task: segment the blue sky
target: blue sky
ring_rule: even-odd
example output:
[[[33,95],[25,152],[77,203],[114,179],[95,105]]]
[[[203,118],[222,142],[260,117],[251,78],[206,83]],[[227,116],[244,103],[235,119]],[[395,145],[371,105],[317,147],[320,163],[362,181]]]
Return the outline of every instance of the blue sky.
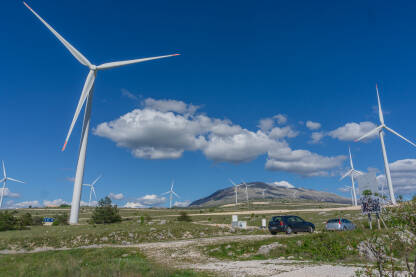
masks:
[[[285,180],[297,186],[334,192],[345,195],[337,189],[350,181],[338,182],[339,175],[347,167],[346,155],[350,144],[357,169],[377,168],[383,174],[383,165],[378,139],[362,143],[351,142],[351,129],[337,129],[349,124],[358,133],[371,122],[377,123],[375,84],[379,84],[386,124],[411,140],[416,139],[416,128],[412,122],[415,101],[414,86],[416,55],[416,19],[413,14],[416,3],[401,1],[395,3],[362,1],[344,3],[331,1],[290,3],[282,1],[208,1],[154,1],[148,2],[126,1],[66,1],[28,1],[29,5],[93,63],[162,55],[179,52],[181,56],[118,68],[99,73],[96,81],[92,114],[92,127],[96,130],[90,133],[84,182],[89,183],[102,172],[103,176],[96,189],[99,197],[112,193],[123,193],[124,197],[116,203],[138,202],[137,198],[168,191],[171,180],[175,180],[177,193],[181,195],[181,201],[198,199],[228,185],[227,179],[274,182]],[[72,183],[68,179],[74,176],[81,125],[78,121],[65,152],[60,152],[88,70],[77,62],[50,32],[18,1],[5,1],[0,4],[0,23],[3,41],[0,45],[0,77],[0,114],[3,130],[0,140],[0,158],[5,160],[8,173],[11,177],[26,180],[28,184],[8,183],[10,191],[20,194],[19,198],[7,198],[15,202],[32,201],[72,200]],[[416,149],[390,134],[386,134],[386,143],[389,159],[396,171],[393,181],[403,185],[410,184],[401,193],[413,194],[416,177]],[[134,134],[125,141],[114,137],[121,132],[117,120],[125,116],[166,116],[164,123],[153,128],[157,143],[141,138],[143,124],[131,126]],[[149,147],[165,155],[167,145],[182,154],[172,159],[157,159],[148,152]],[[281,114],[286,118],[286,122],[275,120],[272,127],[259,129],[259,121]],[[326,169],[306,172],[295,167],[306,163],[316,164],[327,163]],[[320,123],[320,128],[311,131],[306,125],[307,120]],[[316,143],[311,142],[312,132],[321,132],[322,139]],[[106,126],[110,121],[117,126],[100,133],[98,126]],[[302,155],[297,164],[285,164],[295,154]],[[235,133],[219,134],[215,129],[220,125]],[[266,167],[266,162],[277,157],[279,166]],[[186,138],[172,146],[177,131]],[[239,142],[247,146],[242,148],[225,147]],[[184,123],[184,129],[176,129],[178,121]],[[201,123],[202,117],[210,122],[207,126]],[[87,190],[83,191],[83,200],[87,200]],[[199,108],[195,111],[188,110],[194,106]],[[145,150],[148,155],[137,155]],[[290,152],[299,149],[307,152]]]

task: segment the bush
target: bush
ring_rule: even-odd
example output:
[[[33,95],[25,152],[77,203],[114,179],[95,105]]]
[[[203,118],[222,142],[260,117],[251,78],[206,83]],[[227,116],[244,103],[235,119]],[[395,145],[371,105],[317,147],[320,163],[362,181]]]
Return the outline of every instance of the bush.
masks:
[[[22,229],[22,225],[20,224],[20,220],[19,220],[12,214],[7,211],[3,211],[5,212],[0,212],[0,231],[15,230],[17,230]]]
[[[68,208],[72,206],[68,204],[67,204],[62,204],[58,207],[61,208]]]
[[[91,217],[90,223],[100,224],[111,223],[120,222],[121,220],[121,216],[119,215],[119,211],[116,205],[112,205],[112,203],[111,199],[107,196],[99,201],[97,207],[95,208]]]
[[[64,225],[68,225],[68,214],[66,213],[62,214],[59,214],[54,216],[54,222],[52,224],[53,226]]]
[[[39,216],[33,216],[32,219],[32,225],[34,226],[39,225],[43,225],[43,217]]]
[[[187,222],[191,222],[192,220],[190,216],[184,211],[183,210],[180,214],[180,216],[176,219],[179,221]]]
[[[33,224],[33,220],[32,217],[30,213],[24,213],[26,214],[22,214],[19,219],[20,220],[20,224],[23,226],[31,226]]]

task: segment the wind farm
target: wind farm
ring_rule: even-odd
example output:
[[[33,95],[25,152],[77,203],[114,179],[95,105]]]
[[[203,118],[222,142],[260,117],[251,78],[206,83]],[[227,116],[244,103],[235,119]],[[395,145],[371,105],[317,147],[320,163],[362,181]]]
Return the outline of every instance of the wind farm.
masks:
[[[310,277],[333,276],[414,276],[416,271],[416,130],[412,121],[416,98],[413,87],[416,42],[412,36],[416,21],[412,13],[416,5],[322,2],[311,4],[307,1],[258,3],[230,2],[219,3],[153,1],[112,3],[94,0],[81,3],[63,0],[56,3],[29,1],[3,3],[1,20],[8,36],[0,47],[3,64],[0,115],[4,132],[0,145],[1,172],[0,213],[0,276],[167,276],[172,277],[245,276]],[[50,33],[65,47],[58,48]],[[70,143],[71,136],[80,138],[79,143]],[[82,113],[82,124],[77,123]]]

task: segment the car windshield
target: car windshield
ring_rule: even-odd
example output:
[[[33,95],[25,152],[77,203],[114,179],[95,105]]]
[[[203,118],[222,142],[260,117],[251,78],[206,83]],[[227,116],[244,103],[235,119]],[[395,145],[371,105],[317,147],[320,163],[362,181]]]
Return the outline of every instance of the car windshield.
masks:
[[[274,221],[281,221],[281,217],[280,216],[276,216],[271,219]]]
[[[328,223],[337,223],[341,220],[337,219],[332,219],[328,220]]]

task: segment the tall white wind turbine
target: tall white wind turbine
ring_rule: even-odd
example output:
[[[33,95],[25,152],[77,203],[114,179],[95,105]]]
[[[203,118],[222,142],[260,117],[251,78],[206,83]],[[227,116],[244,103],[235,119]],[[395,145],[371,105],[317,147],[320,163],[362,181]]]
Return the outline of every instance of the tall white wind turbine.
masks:
[[[243,185],[244,183],[245,189],[246,199],[248,207],[249,207],[249,201],[248,190],[248,186],[246,182],[242,181]]]
[[[353,201],[353,205],[356,206],[357,206],[357,198],[356,193],[354,177],[364,174],[362,172],[354,169],[354,167],[351,152],[349,147],[350,168],[350,170],[343,175],[340,179],[341,180],[348,176],[352,177],[351,178],[352,186],[351,186]]]
[[[2,182],[3,184],[1,193],[0,198],[0,209],[2,206],[2,204],[5,192],[6,186],[6,184],[7,180],[21,183],[25,183],[25,182],[18,180],[15,179],[10,177],[7,177],[6,171],[4,163],[4,161],[2,161],[3,173],[3,179],[0,180],[0,184]]]
[[[176,196],[177,198],[181,198],[180,197],[177,193],[173,191],[174,181],[172,181],[170,190],[162,194],[163,195],[169,194],[170,202],[170,203],[169,207],[172,208],[172,204],[173,196]]]
[[[94,194],[96,201],[97,199],[96,193],[95,191],[95,187],[94,185],[101,179],[102,175],[98,176],[91,184],[82,184],[85,186],[90,187],[89,200],[88,206],[91,207],[92,193]]]
[[[233,184],[234,188],[235,196],[235,204],[237,207],[238,203],[238,187],[241,185],[238,185],[230,179],[228,180]]]
[[[24,2],[23,2],[26,7],[47,27],[81,64],[86,66],[90,69],[83,87],[79,101],[64,144],[61,151],[64,151],[81,110],[86,101],[86,107],[84,111],[83,127],[82,130],[77,167],[76,171],[70,217],[69,222],[71,224],[78,224],[78,218],[81,194],[83,180],[86,151],[88,139],[88,135],[92,105],[94,82],[98,71],[127,65],[137,63],[158,59],[170,57],[179,55],[180,54],[175,54],[153,57],[129,60],[105,63],[97,66],[93,64],[76,49],[57,32],[33,10]]]
[[[412,145],[416,147],[416,144],[407,139],[392,129],[385,125],[380,100],[378,88],[377,83],[376,88],[378,104],[378,110],[380,125],[366,134],[355,140],[356,142],[375,134],[378,133],[380,139],[383,157],[384,160],[385,172],[391,201],[393,205],[397,204],[394,192],[389,165],[384,141],[384,134],[383,129],[384,129],[394,134]]]

